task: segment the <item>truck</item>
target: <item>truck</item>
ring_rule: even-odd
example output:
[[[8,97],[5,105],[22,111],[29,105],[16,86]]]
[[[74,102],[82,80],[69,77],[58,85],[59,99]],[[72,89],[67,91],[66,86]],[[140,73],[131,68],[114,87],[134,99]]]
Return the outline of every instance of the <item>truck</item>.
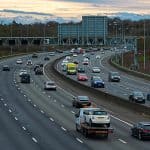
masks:
[[[76,115],[75,113],[75,118],[76,130],[77,132],[81,132],[85,137],[89,137],[91,135],[100,136],[104,138],[108,138],[108,135],[114,131],[113,128],[112,128],[106,124],[105,123],[97,124],[91,126],[90,124],[85,121],[85,117],[84,114],[85,110],[88,110],[92,108],[80,108],[79,112]]]
[[[73,63],[67,63],[67,74],[70,75],[76,75],[77,71],[77,64]]]

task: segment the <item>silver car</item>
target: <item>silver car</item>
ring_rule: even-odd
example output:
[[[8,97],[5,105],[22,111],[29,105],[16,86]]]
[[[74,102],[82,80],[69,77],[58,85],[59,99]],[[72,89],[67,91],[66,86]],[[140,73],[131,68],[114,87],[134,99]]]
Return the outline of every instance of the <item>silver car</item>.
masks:
[[[47,90],[56,90],[56,86],[54,81],[46,81],[44,84],[44,89]]]

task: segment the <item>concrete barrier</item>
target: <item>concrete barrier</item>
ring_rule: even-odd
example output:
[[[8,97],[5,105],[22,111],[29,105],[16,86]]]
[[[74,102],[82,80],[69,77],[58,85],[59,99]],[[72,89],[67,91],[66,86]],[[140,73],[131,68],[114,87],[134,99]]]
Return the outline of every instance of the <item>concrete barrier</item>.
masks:
[[[113,61],[113,58],[110,58],[109,61],[110,64],[118,69],[127,73],[131,75],[137,76],[138,77],[143,78],[150,81],[150,75],[139,72],[132,70],[129,69],[121,66]]]
[[[53,62],[51,68],[52,66],[52,70],[54,74],[55,75],[59,76],[62,80],[65,80],[65,82],[69,82],[67,83],[74,85],[72,86],[77,86],[81,89],[88,91],[93,94],[109,102],[112,102],[124,107],[133,111],[135,111],[141,114],[150,115],[150,107],[149,107],[142,105],[141,105],[137,103],[133,103],[124,99],[113,95],[93,88],[80,83],[66,76],[57,70],[56,66],[57,64],[62,58],[58,58],[60,59],[57,59]]]

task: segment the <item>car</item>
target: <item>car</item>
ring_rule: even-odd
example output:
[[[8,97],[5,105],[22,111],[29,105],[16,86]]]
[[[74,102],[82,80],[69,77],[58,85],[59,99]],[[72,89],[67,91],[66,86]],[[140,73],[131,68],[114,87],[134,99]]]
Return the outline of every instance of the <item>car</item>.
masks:
[[[131,129],[131,135],[138,138],[139,140],[148,139],[150,140],[150,122],[139,122],[135,124],[134,124],[132,128]]]
[[[100,73],[100,68],[98,67],[92,67],[92,72],[95,73]]]
[[[61,64],[61,66],[66,65],[67,65],[68,62],[69,64],[69,61],[65,59],[64,59]]]
[[[77,68],[78,73],[85,73],[85,68],[81,66]]]
[[[144,104],[145,102],[145,98],[144,94],[140,91],[133,91],[129,96],[129,101],[133,102],[142,103]]]
[[[54,56],[55,54],[55,52],[49,52],[49,56]]]
[[[32,58],[38,58],[38,56],[35,52],[33,55],[32,53]]]
[[[17,59],[16,64],[22,64],[23,63],[22,59]]]
[[[77,57],[78,56],[75,52],[73,55],[73,57]]]
[[[23,83],[30,83],[30,74],[22,74],[21,79],[20,77],[20,82]]]
[[[103,125],[101,124],[105,125],[104,124],[108,126],[106,127],[110,127],[110,116],[108,112],[99,108],[89,108],[85,109],[83,113],[84,115],[85,123],[90,124],[88,125],[92,127],[93,126]]]
[[[3,66],[2,70],[5,71],[10,71],[10,69],[9,65],[3,65]]]
[[[32,60],[27,60],[26,66],[27,65],[29,66],[32,65]]]
[[[44,84],[44,89],[47,90],[56,90],[56,86],[54,81],[46,81]]]
[[[43,59],[46,61],[50,60],[51,59],[47,56]]]
[[[90,106],[91,104],[91,102],[88,96],[78,96],[73,98],[72,106],[78,108],[80,108],[86,106]]]
[[[87,75],[83,73],[78,73],[77,76],[78,81],[87,81],[88,79]]]
[[[67,65],[62,65],[61,68],[62,71],[65,72],[67,71]]]
[[[96,55],[96,59],[100,59],[100,55]]]
[[[19,73],[20,78],[23,74],[27,74],[27,70],[21,69]]]
[[[108,75],[108,81],[111,82],[120,82],[120,74],[118,72],[110,71]]]
[[[72,58],[70,56],[65,56],[67,57],[64,59],[69,60]]]
[[[73,63],[78,64],[79,64],[79,60],[75,59],[74,58]]]
[[[56,52],[61,53],[63,53],[63,51],[58,49],[57,48]]]
[[[35,69],[35,75],[43,75],[43,68],[39,67]]]
[[[36,64],[34,67],[33,71],[34,69],[34,71],[38,68],[40,68],[40,65]]]
[[[96,76],[92,76],[91,79],[91,87],[96,88],[104,88],[105,87],[105,83],[104,82],[101,78],[102,77]]]

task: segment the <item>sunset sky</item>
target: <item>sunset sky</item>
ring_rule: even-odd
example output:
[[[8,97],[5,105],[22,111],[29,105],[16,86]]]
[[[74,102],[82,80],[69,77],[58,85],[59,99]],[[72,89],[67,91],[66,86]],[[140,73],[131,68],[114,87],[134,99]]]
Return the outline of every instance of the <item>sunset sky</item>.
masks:
[[[18,16],[20,17],[27,16],[31,17],[36,16],[38,16],[45,19],[50,17],[52,18],[73,19],[71,20],[81,19],[82,14],[83,15],[105,15],[112,14],[110,15],[120,12],[125,12],[138,14],[142,15],[146,14],[150,15],[150,0],[0,0],[0,18],[9,18]]]

